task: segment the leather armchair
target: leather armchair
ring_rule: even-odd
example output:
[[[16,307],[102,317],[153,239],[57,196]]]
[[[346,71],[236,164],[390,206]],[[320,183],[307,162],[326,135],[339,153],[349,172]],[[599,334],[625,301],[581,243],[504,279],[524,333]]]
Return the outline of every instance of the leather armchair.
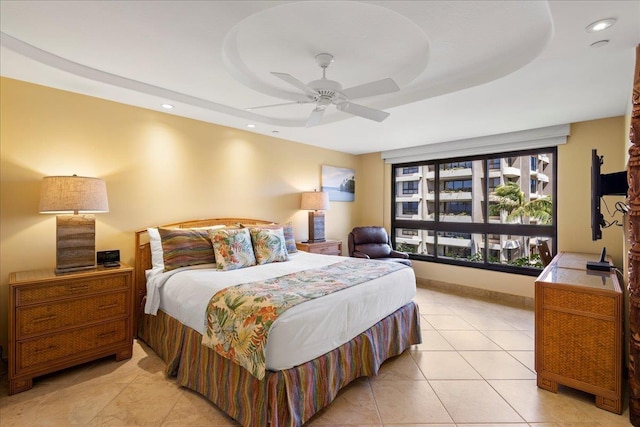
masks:
[[[354,257],[399,262],[411,266],[411,262],[407,253],[394,250],[391,245],[391,241],[389,235],[383,227],[375,226],[366,226],[364,227],[356,227],[349,233],[348,240],[348,248],[349,256]]]

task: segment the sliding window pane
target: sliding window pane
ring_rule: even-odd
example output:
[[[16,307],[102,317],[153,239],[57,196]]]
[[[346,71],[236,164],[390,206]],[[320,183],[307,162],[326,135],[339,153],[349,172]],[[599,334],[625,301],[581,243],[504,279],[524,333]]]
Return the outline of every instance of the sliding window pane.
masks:
[[[481,234],[450,232],[438,232],[437,247],[438,257],[458,260],[462,260],[476,262],[483,262],[482,248],[483,246],[483,238]]]
[[[412,254],[423,254],[425,246],[423,239],[423,233],[427,233],[425,231],[417,229],[405,228],[396,228],[395,247],[396,250]]]
[[[439,182],[438,186],[439,194],[439,220],[445,222],[483,222],[482,206],[483,194],[483,160],[471,161],[463,160],[461,161],[441,163],[439,167]]]
[[[395,203],[396,219],[411,220],[421,220],[425,215],[424,211],[425,203],[423,194],[425,193],[425,181],[423,177],[425,166],[412,166],[410,167],[397,168],[395,174]]]
[[[499,264],[521,267],[525,267],[542,268],[542,263],[539,256],[537,245],[539,241],[546,241],[550,246],[552,242],[550,238],[540,238],[528,236],[511,235],[504,234],[495,236],[489,236],[489,262]]]
[[[553,168],[549,166],[553,153],[542,153],[534,155],[512,156],[500,158],[490,159],[489,163],[494,165],[501,164],[500,169],[490,169],[489,196],[489,221],[493,223],[551,225],[553,207],[552,188],[549,184]],[[499,174],[501,183],[496,179]]]

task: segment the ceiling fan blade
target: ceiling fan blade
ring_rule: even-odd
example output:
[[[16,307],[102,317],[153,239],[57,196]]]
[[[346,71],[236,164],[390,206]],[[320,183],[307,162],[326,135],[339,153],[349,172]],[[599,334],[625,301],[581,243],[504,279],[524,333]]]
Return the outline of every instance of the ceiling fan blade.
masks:
[[[305,126],[310,127],[318,125],[321,121],[325,111],[325,108],[316,107],[312,112],[307,121]]]
[[[399,91],[400,89],[393,79],[389,78],[380,80],[341,90],[348,99],[354,99],[384,94]]]
[[[290,75],[285,73],[271,72],[271,74],[277,77],[301,90],[306,94],[317,94],[317,92],[296,78]]]
[[[245,108],[246,111],[252,111],[258,109],[275,107],[288,105],[303,104],[310,103],[313,101],[293,101],[295,102],[290,102],[275,104],[265,105],[253,107]]]
[[[387,118],[391,114],[386,112],[361,105],[348,102],[344,102],[336,106],[338,110],[346,112],[350,114],[358,116],[379,122],[381,122]]]

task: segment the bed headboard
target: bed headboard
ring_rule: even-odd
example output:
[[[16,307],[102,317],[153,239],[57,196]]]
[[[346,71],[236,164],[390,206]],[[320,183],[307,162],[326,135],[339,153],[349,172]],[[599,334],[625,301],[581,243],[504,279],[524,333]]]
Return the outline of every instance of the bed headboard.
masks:
[[[138,319],[144,311],[144,300],[146,296],[146,280],[145,271],[151,268],[151,252],[147,230],[146,228],[135,233],[135,276],[134,280],[135,292],[135,302],[136,318]],[[231,226],[241,224],[245,225],[258,224],[271,224],[274,222],[255,219],[243,218],[217,218],[209,219],[193,220],[158,226],[166,228],[183,228],[202,227],[218,225],[226,225]],[[149,227],[157,227],[155,225]],[[134,328],[134,332],[138,330]]]

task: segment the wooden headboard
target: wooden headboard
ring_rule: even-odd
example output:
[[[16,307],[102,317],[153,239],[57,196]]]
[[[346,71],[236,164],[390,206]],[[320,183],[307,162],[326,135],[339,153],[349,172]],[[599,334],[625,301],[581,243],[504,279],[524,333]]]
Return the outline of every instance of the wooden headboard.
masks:
[[[135,233],[135,278],[134,282],[135,290],[135,307],[138,319],[144,311],[144,302],[146,295],[146,278],[145,271],[151,268],[151,252],[147,230],[146,228]],[[274,222],[255,219],[241,218],[217,218],[209,219],[193,220],[158,226],[165,228],[181,228],[204,227],[218,225],[226,225],[231,226],[241,224],[245,225],[258,224],[271,224]]]

